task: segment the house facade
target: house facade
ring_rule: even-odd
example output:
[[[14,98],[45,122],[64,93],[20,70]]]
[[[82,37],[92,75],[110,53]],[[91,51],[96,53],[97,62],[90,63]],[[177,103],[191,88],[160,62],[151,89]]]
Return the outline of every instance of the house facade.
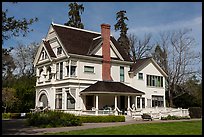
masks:
[[[52,110],[59,110],[76,114],[81,115],[91,114],[95,115],[110,114],[124,114],[131,115],[131,111],[157,107],[165,108],[165,82],[167,75],[158,65],[153,58],[148,58],[137,60],[135,64],[121,46],[117,42],[114,37],[110,33],[110,25],[106,24],[101,24],[101,32],[96,32],[52,23],[45,38],[42,41],[39,47],[34,61],[34,65],[36,72],[36,76],[37,80],[36,85],[36,94],[35,103],[36,107],[47,108],[47,107]]]

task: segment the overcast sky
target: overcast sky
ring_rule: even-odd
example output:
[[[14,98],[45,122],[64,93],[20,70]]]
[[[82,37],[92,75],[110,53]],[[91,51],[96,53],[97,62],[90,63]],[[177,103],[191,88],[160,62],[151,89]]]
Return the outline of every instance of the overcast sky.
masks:
[[[117,39],[120,33],[114,31],[114,24],[116,24],[116,13],[121,10],[125,10],[127,12],[126,15],[130,21],[126,21],[129,29],[127,33],[133,33],[142,38],[145,33],[150,33],[156,36],[158,32],[177,29],[188,28],[192,28],[192,35],[196,40],[198,44],[198,49],[202,49],[202,2],[78,2],[83,5],[85,9],[81,16],[82,18],[82,22],[84,25],[86,30],[100,32],[100,24],[107,23],[111,25],[111,34]],[[3,47],[7,48],[11,46],[16,46],[18,42],[25,44],[29,44],[32,42],[39,42],[46,36],[49,27],[52,21],[59,24],[64,24],[68,19],[68,12],[69,8],[68,6],[69,2],[19,2],[15,4],[8,2],[2,2],[2,10],[8,9],[8,17],[13,16],[18,19],[27,18],[27,19],[31,18],[38,17],[39,21],[31,25],[30,28],[35,30],[27,35],[27,37],[14,37],[4,42]]]

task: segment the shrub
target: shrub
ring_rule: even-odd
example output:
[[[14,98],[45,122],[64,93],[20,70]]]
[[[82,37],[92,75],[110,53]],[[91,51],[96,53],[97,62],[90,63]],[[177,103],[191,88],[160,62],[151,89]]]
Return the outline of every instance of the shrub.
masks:
[[[190,117],[186,116],[176,116],[172,115],[174,116],[169,115],[166,117],[161,117],[161,120],[175,120],[186,119],[190,119]]]
[[[21,118],[21,114],[19,113],[3,113],[2,115],[2,119],[20,119]]]
[[[189,110],[189,114],[191,118],[201,118],[202,116],[202,108],[200,107],[190,107]]]
[[[125,121],[125,117],[123,116],[119,116],[109,115],[107,116],[78,116],[80,119],[82,123],[93,123],[108,122],[124,122]]]
[[[31,115],[27,120],[28,125],[32,126],[43,127],[57,127],[74,126],[80,126],[82,124],[79,118],[73,114],[61,112],[59,111],[52,111],[50,110],[46,112],[42,112],[31,114]]]

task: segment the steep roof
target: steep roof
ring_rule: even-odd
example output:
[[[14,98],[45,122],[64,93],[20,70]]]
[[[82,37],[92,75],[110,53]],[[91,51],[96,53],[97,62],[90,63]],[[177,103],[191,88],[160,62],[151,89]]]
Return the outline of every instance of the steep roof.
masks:
[[[52,24],[53,28],[57,34],[58,37],[64,46],[67,52],[69,53],[81,55],[91,56],[93,56],[88,54],[95,48],[96,45],[100,43],[101,39],[102,38],[96,39],[94,39],[102,35],[100,33],[88,31],[81,29],[70,27],[54,24]],[[112,37],[110,38],[112,42],[121,55],[125,61],[131,61],[130,57],[125,53],[124,49],[121,48],[117,42],[114,37],[110,36]]]
[[[80,92],[80,94],[86,94],[91,93],[91,94],[96,93],[100,93],[104,94],[102,93],[123,94],[134,94],[141,95],[145,93],[143,92],[138,90],[124,84],[120,82],[106,81],[98,81],[94,84],[93,84],[87,88]]]
[[[136,60],[136,63],[133,63],[130,70],[131,72],[134,71],[144,64],[152,58],[150,57],[146,58]]]

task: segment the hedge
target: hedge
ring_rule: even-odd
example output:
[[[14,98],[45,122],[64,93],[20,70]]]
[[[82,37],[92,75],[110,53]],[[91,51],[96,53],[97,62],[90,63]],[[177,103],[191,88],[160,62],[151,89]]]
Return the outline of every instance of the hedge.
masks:
[[[202,116],[202,108],[200,107],[189,107],[189,114],[191,118],[201,118]]]
[[[93,123],[108,122],[124,122],[125,121],[125,117],[123,116],[119,116],[110,115],[106,116],[78,116],[82,123]]]
[[[81,126],[82,124],[82,123],[78,117],[73,114],[61,112],[59,111],[52,111],[50,110],[46,112],[33,113],[27,120],[28,125],[32,126],[43,127],[58,127],[75,126]]]

